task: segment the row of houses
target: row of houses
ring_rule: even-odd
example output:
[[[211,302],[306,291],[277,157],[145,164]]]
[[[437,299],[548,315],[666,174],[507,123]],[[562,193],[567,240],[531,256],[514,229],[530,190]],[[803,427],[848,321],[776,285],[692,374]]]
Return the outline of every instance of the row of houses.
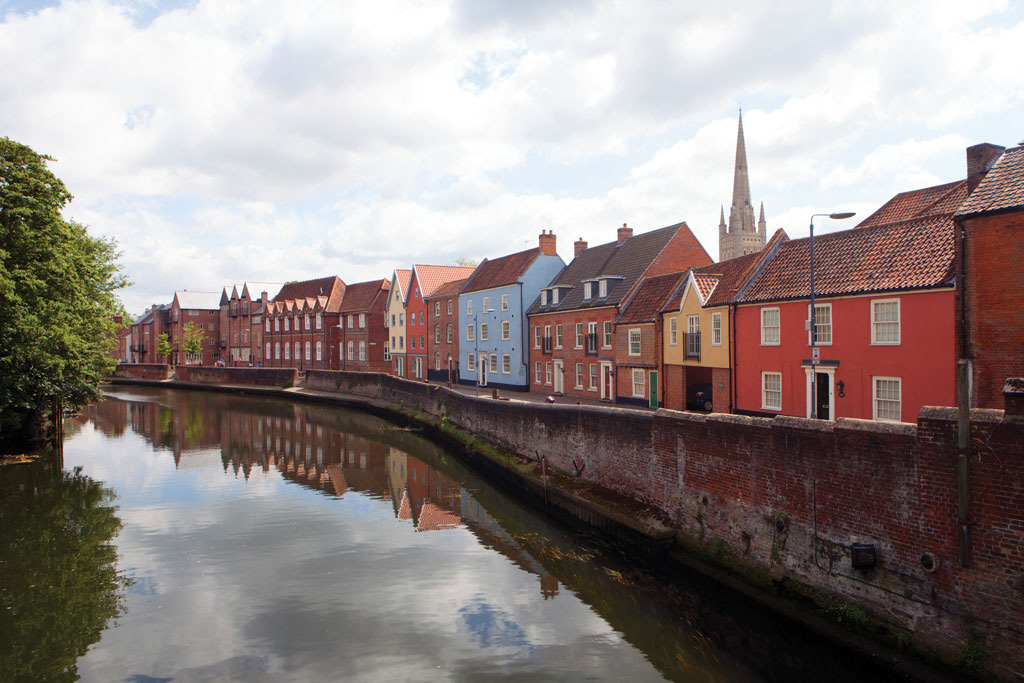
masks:
[[[793,240],[781,229],[768,240],[763,219],[754,225],[740,122],[736,185],[731,219],[739,214],[735,257],[714,262],[684,222],[637,234],[625,224],[609,242],[592,247],[579,239],[568,265],[557,254],[555,233],[544,229],[535,248],[491,259],[472,267],[418,264],[393,271],[390,278],[348,285],[337,276],[288,284],[240,283],[217,293],[178,291],[170,304],[151,307],[132,327],[123,359],[131,362],[226,363],[278,367],[388,372],[406,378],[637,405],[758,415],[787,415],[913,422],[924,405],[956,405],[956,360],[971,359],[973,405],[1001,408],[1003,379],[1024,374],[1024,279],[1019,265],[1024,256],[1024,146],[1009,149],[987,144],[967,148],[967,179],[898,194],[852,229]],[[180,351],[185,323],[206,326],[202,355],[188,357]],[[156,338],[166,331],[173,347],[169,359],[156,356]]]

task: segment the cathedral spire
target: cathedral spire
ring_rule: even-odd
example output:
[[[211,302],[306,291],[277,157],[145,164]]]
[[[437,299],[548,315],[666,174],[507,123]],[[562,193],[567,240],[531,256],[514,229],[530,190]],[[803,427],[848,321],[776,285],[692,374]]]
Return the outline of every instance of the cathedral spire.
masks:
[[[719,255],[720,260],[726,260],[742,255],[759,251],[765,244],[766,227],[762,202],[760,219],[756,224],[752,207],[742,115],[742,109],[739,109],[732,204],[727,228],[724,223],[724,207],[720,224]]]

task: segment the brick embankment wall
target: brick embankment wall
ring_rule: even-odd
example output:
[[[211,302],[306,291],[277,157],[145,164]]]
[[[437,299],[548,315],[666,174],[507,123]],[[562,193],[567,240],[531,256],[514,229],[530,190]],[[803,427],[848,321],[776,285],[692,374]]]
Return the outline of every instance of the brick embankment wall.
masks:
[[[137,364],[121,363],[117,367],[111,376],[126,379],[153,379],[162,380],[167,379],[170,375],[170,366],[167,364]]]
[[[915,425],[841,419],[833,423],[788,417],[762,418],[715,414],[703,415],[664,410],[653,412],[598,406],[549,405],[478,398],[378,373],[308,372],[307,387],[376,399],[435,416],[445,415],[460,428],[528,457],[546,456],[560,468],[660,508],[673,521],[683,541],[732,555],[739,565],[860,606],[913,632],[921,643],[952,656],[967,648],[980,648],[991,671],[1009,679],[1024,669],[1024,417],[995,410],[972,410],[972,452],[970,463],[972,565],[964,568],[958,560],[956,410],[926,407]],[[868,571],[852,568],[850,546],[854,543],[874,545],[878,564]],[[938,567],[929,572],[921,561],[926,553],[938,558]]]
[[[181,381],[214,384],[234,384],[232,385],[291,387],[296,383],[297,370],[290,368],[267,368],[196,366],[176,366],[175,371],[176,379]]]

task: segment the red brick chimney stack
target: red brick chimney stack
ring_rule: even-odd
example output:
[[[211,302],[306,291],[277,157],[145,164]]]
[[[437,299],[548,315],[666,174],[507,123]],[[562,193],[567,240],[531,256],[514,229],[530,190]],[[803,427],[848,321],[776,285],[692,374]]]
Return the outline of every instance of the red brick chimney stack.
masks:
[[[574,244],[574,258],[578,256],[582,252],[588,248],[588,243],[580,237]]]
[[[556,244],[556,237],[552,230],[542,230],[542,232],[539,236],[539,244],[540,250],[543,255],[553,256],[557,255]]]
[[[633,231],[631,227],[630,229],[624,222],[622,228],[618,229],[617,236],[617,241],[620,246],[623,243],[633,235]]]
[[[1005,151],[1004,147],[988,143],[982,143],[966,148],[968,193],[972,193],[990,169]]]

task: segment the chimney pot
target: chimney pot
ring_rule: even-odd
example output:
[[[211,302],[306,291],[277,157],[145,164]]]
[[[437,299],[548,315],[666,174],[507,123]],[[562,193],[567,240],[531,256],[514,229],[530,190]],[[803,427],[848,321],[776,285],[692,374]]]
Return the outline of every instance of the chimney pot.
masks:
[[[574,258],[580,254],[580,253],[588,248],[588,244],[581,236],[574,244]]]
[[[622,228],[618,229],[617,238],[617,243],[620,245],[625,241],[630,238],[633,234],[633,230],[626,225],[624,222]]]
[[[968,193],[971,194],[987,173],[1004,152],[1006,148],[989,143],[982,143],[966,148]]]
[[[540,250],[543,255],[553,256],[557,255],[556,244],[556,237],[552,230],[543,230],[539,238],[539,246]]]

